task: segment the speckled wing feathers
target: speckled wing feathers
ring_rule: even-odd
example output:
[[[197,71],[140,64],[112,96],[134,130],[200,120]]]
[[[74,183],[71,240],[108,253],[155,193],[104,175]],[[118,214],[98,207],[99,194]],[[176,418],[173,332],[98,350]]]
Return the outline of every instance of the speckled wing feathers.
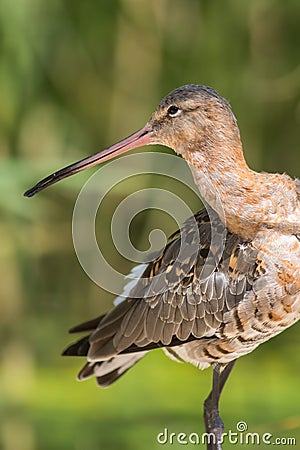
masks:
[[[88,362],[79,374],[80,380],[95,374],[98,384],[108,386],[140,359],[148,350],[163,347],[169,356],[180,361],[185,361],[204,368],[216,362],[225,364],[255,349],[258,345],[279,333],[297,321],[300,314],[300,282],[298,260],[300,248],[297,236],[281,237],[279,248],[285,248],[285,255],[290,255],[290,248],[296,251],[292,264],[280,251],[278,256],[273,233],[267,230],[263,237],[250,242],[228,232],[218,217],[210,211],[203,210],[186,221],[182,228],[171,237],[164,250],[146,267],[142,276],[131,289],[128,296],[107,314],[76,327],[72,331],[92,331],[89,335],[68,347],[64,355],[87,355]]]
[[[146,269],[143,276],[132,290],[129,297],[102,318],[97,328],[89,338],[90,347],[87,358],[91,361],[108,359],[133,347],[141,347],[141,350],[147,349],[155,343],[157,347],[177,345],[195,339],[212,336],[219,330],[225,313],[241,301],[244,295],[251,287],[255,266],[256,250],[236,236],[224,233],[224,227],[216,216],[211,221],[207,211],[202,211],[194,217],[188,220],[179,232],[173,235],[165,249]],[[211,229],[220,236],[214,239],[218,245],[212,246]],[[220,248],[224,250],[220,255]]]

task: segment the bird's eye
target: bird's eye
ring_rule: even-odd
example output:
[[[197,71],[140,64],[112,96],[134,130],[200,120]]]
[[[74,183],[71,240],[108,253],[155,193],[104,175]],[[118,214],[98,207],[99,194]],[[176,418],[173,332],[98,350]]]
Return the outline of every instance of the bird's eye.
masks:
[[[167,112],[170,117],[175,117],[179,115],[182,111],[182,110],[175,105],[171,105],[168,109]]]

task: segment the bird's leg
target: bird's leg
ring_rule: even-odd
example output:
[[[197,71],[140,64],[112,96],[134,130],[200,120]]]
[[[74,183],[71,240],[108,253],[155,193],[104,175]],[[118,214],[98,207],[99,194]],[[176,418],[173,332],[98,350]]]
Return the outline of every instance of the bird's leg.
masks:
[[[222,435],[225,428],[219,413],[219,402],[221,393],[235,362],[235,360],[225,365],[215,364],[213,371],[213,378],[212,389],[204,404],[204,419],[207,436],[207,450],[222,450]]]

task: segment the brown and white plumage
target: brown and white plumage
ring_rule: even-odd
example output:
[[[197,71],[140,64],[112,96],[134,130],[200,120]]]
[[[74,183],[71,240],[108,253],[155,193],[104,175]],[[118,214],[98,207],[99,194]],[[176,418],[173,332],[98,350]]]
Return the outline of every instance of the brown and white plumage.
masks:
[[[172,236],[167,246],[156,259],[147,266],[142,276],[137,282],[126,299],[107,314],[91,322],[74,328],[71,332],[92,331],[89,335],[69,347],[63,354],[68,355],[87,355],[89,361],[79,374],[79,380],[94,375],[100,385],[109,385],[125,372],[151,349],[163,346],[169,356],[182,361],[187,361],[204,368],[216,362],[226,363],[250,352],[261,343],[293,324],[300,317],[299,288],[295,282],[282,284],[278,274],[286,272],[284,266],[279,266],[269,254],[255,247],[252,243],[228,232],[225,236],[223,223],[215,215],[212,226],[208,213],[204,210],[195,215],[195,220],[187,220],[181,231]],[[219,226],[220,238],[225,239],[223,255],[211,247],[211,226],[216,231]],[[186,251],[186,264],[178,263],[178,255],[181,245]],[[199,234],[199,245],[194,245],[193,238]],[[199,229],[196,233],[195,223]]]
[[[173,235],[161,254],[145,267],[125,299],[105,315],[73,328],[71,332],[89,332],[86,336],[66,349],[65,355],[87,356],[87,363],[79,374],[80,380],[95,375],[100,386],[106,386],[115,381],[151,349],[162,347],[171,358],[189,362],[203,368],[214,364],[213,389],[205,404],[205,428],[219,438],[223,430],[218,411],[218,403],[222,389],[236,358],[250,352],[259,345],[295,323],[300,318],[300,182],[284,174],[257,173],[249,168],[244,159],[238,126],[229,104],[213,89],[199,85],[187,85],[173,91],[163,99],[144,128],[104,151],[69,166],[49,176],[24,194],[31,196],[57,181],[133,148],[151,144],[161,144],[170,147],[185,158],[207,208],[186,221],[181,230]],[[221,449],[220,444],[208,448]]]

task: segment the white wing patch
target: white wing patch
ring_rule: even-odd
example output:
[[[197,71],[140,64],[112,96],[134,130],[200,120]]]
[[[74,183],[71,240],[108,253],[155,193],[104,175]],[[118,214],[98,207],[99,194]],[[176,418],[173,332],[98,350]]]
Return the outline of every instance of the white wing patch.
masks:
[[[125,300],[128,296],[132,288],[136,285],[138,281],[141,277],[148,264],[144,263],[138,265],[133,267],[129,274],[125,277],[126,280],[130,280],[125,285],[123,291],[113,302],[115,306],[116,306]]]

